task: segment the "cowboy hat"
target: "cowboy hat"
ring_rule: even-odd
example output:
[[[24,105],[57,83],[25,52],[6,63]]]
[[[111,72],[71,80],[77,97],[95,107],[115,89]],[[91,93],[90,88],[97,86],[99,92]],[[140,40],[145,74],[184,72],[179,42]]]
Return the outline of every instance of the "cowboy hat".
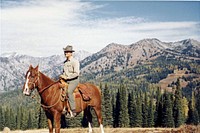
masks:
[[[72,46],[69,45],[67,46],[64,48],[63,47],[64,52],[76,52],[74,51]]]

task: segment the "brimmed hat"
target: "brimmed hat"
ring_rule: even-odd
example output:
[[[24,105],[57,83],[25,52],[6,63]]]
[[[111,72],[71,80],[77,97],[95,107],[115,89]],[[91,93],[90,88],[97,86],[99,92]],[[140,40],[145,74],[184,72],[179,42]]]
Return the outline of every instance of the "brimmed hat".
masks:
[[[69,45],[67,46],[64,48],[63,47],[64,52],[76,52],[74,51],[72,46]]]

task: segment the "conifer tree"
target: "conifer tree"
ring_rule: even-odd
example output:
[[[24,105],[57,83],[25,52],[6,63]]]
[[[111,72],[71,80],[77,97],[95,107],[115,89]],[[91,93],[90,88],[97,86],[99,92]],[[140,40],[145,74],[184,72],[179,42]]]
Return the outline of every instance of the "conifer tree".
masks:
[[[101,107],[102,111],[102,117],[104,125],[105,126],[106,115],[105,114],[106,110],[105,112],[105,105],[104,96],[104,92],[105,88],[103,86],[101,82],[99,87],[101,91],[101,95],[102,103]],[[84,121],[84,126],[88,126],[87,125]]]
[[[135,116],[134,118],[136,103],[135,102],[134,91],[133,90],[129,93],[128,100],[128,108],[129,118],[130,124],[129,122],[130,127],[134,127],[135,123],[134,125]]]
[[[136,105],[135,120],[135,125],[136,123],[135,127],[142,127],[142,103],[141,98],[142,100],[142,94],[141,96],[140,92],[136,92],[138,93],[137,96],[136,101]]]
[[[110,89],[109,89],[107,84],[105,84],[105,88],[103,94],[104,92],[103,96],[104,96],[103,100],[104,98],[104,110],[105,108],[104,113],[106,117],[104,119],[104,125],[110,127],[114,126],[113,125],[112,109],[111,99],[112,100],[111,98]]]
[[[23,108],[22,108],[21,121],[20,127],[22,127],[19,129],[26,130],[27,129],[27,125],[28,115],[27,111]]]
[[[188,107],[188,101],[186,97],[183,97],[181,101],[182,101],[181,104],[182,102],[183,115],[183,121],[186,122],[188,115],[189,108]]]
[[[120,105],[119,120],[119,127],[129,127],[129,122],[128,107],[128,97],[127,88],[122,84],[121,83],[119,90],[120,93],[119,97]]]
[[[119,127],[119,119],[120,105],[120,93],[118,88],[118,91],[116,95],[116,103],[114,107],[113,108],[113,117],[114,121],[113,126],[115,127]]]
[[[5,128],[4,121],[4,114],[2,106],[0,106],[0,130],[3,130],[4,126]]]
[[[148,125],[148,102],[147,91],[145,91],[145,94],[143,99],[145,100],[142,102],[142,127],[147,127]]]
[[[151,96],[149,105],[148,110],[148,118],[147,123],[148,121],[148,127],[153,127],[154,125],[154,101],[153,96]],[[153,94],[152,93],[152,95],[153,95]]]
[[[162,98],[163,98],[161,94],[161,89],[159,88],[157,88],[156,95],[156,99],[155,97],[156,101],[156,107],[154,115],[154,119],[155,127],[161,127],[162,119],[162,113],[163,105]]]
[[[192,92],[192,98],[189,103],[189,107],[188,116],[187,123],[190,124],[198,125],[199,121],[199,115],[197,109],[196,110],[195,105],[194,92]]]
[[[40,108],[39,116],[38,127],[39,128],[43,128],[47,127],[47,119],[44,111],[43,108]]]
[[[173,112],[172,106],[172,102],[170,96],[170,94],[165,91],[163,95],[163,103],[162,118],[162,126],[165,127],[174,127]]]
[[[33,128],[38,128],[39,115],[40,109],[41,108],[39,104],[31,111],[32,113],[31,112],[32,125]],[[45,115],[45,117],[46,117],[46,116]]]
[[[22,106],[21,106],[17,108],[17,112],[16,121],[16,129],[21,129],[21,125],[22,115]]]
[[[182,93],[180,84],[180,80],[179,77],[176,83],[175,97],[173,111],[173,115],[174,119],[175,127],[179,127],[180,126],[184,123],[184,119],[183,114],[184,114],[183,112],[183,108],[181,103],[182,101],[181,102],[182,98]]]
[[[200,90],[199,90],[196,96],[196,102],[195,106],[196,104],[196,109],[198,113],[199,117],[199,123],[200,121]]]
[[[10,114],[10,108],[8,107],[6,107],[5,116],[5,125],[6,127],[10,127],[10,117],[11,119]]]
[[[33,127],[32,126],[32,122],[31,113],[29,112],[28,120],[27,125],[27,129],[32,129]]]
[[[16,116],[13,111],[13,109],[10,109],[10,129],[12,130],[16,129]]]

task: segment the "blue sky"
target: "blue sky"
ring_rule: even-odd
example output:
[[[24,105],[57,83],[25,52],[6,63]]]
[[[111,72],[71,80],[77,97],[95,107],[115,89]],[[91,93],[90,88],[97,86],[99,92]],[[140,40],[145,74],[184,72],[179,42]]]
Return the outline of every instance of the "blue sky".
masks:
[[[48,56],[56,54],[62,54],[62,48],[69,44],[73,45],[76,51],[83,50],[94,53],[99,51],[107,45],[114,42],[120,44],[129,45],[145,38],[156,38],[162,41],[167,42],[179,41],[190,38],[200,41],[200,1],[164,1],[160,2],[156,1],[144,1],[140,2],[132,1],[97,1],[93,2],[88,0],[84,1],[44,0],[35,0],[5,1],[3,0],[1,4],[1,43],[0,54],[10,52],[16,52],[20,54],[25,54],[33,56]]]

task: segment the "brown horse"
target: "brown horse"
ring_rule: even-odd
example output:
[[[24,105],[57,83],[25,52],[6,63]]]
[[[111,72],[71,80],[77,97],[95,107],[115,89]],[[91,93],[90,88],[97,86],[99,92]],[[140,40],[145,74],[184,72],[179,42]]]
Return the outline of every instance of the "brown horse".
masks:
[[[53,133],[53,124],[55,121],[55,133],[60,133],[60,130],[61,124],[60,124],[62,112],[65,110],[70,110],[65,108],[67,108],[68,101],[66,99],[65,101],[61,100],[62,98],[62,84],[58,81],[56,82],[46,76],[38,70],[38,66],[34,68],[30,65],[29,69],[26,74],[25,79],[26,77],[26,80],[23,87],[23,94],[30,96],[32,91],[33,91],[36,87],[38,91],[41,98],[41,105],[43,108],[45,112],[45,113],[48,120],[49,133]],[[80,84],[79,87],[87,87],[88,90],[90,90],[90,99],[86,101],[83,98],[79,91],[76,92],[76,99],[75,97],[76,105],[76,109],[77,113],[84,111],[84,115],[88,120],[89,129],[89,133],[93,132],[92,131],[91,123],[92,123],[91,107],[93,108],[97,116],[98,122],[100,126],[101,130],[101,133],[104,133],[103,125],[102,124],[101,103],[101,95],[99,89],[95,86],[91,84],[87,83],[88,84]],[[77,97],[77,94],[79,94],[79,97]]]

